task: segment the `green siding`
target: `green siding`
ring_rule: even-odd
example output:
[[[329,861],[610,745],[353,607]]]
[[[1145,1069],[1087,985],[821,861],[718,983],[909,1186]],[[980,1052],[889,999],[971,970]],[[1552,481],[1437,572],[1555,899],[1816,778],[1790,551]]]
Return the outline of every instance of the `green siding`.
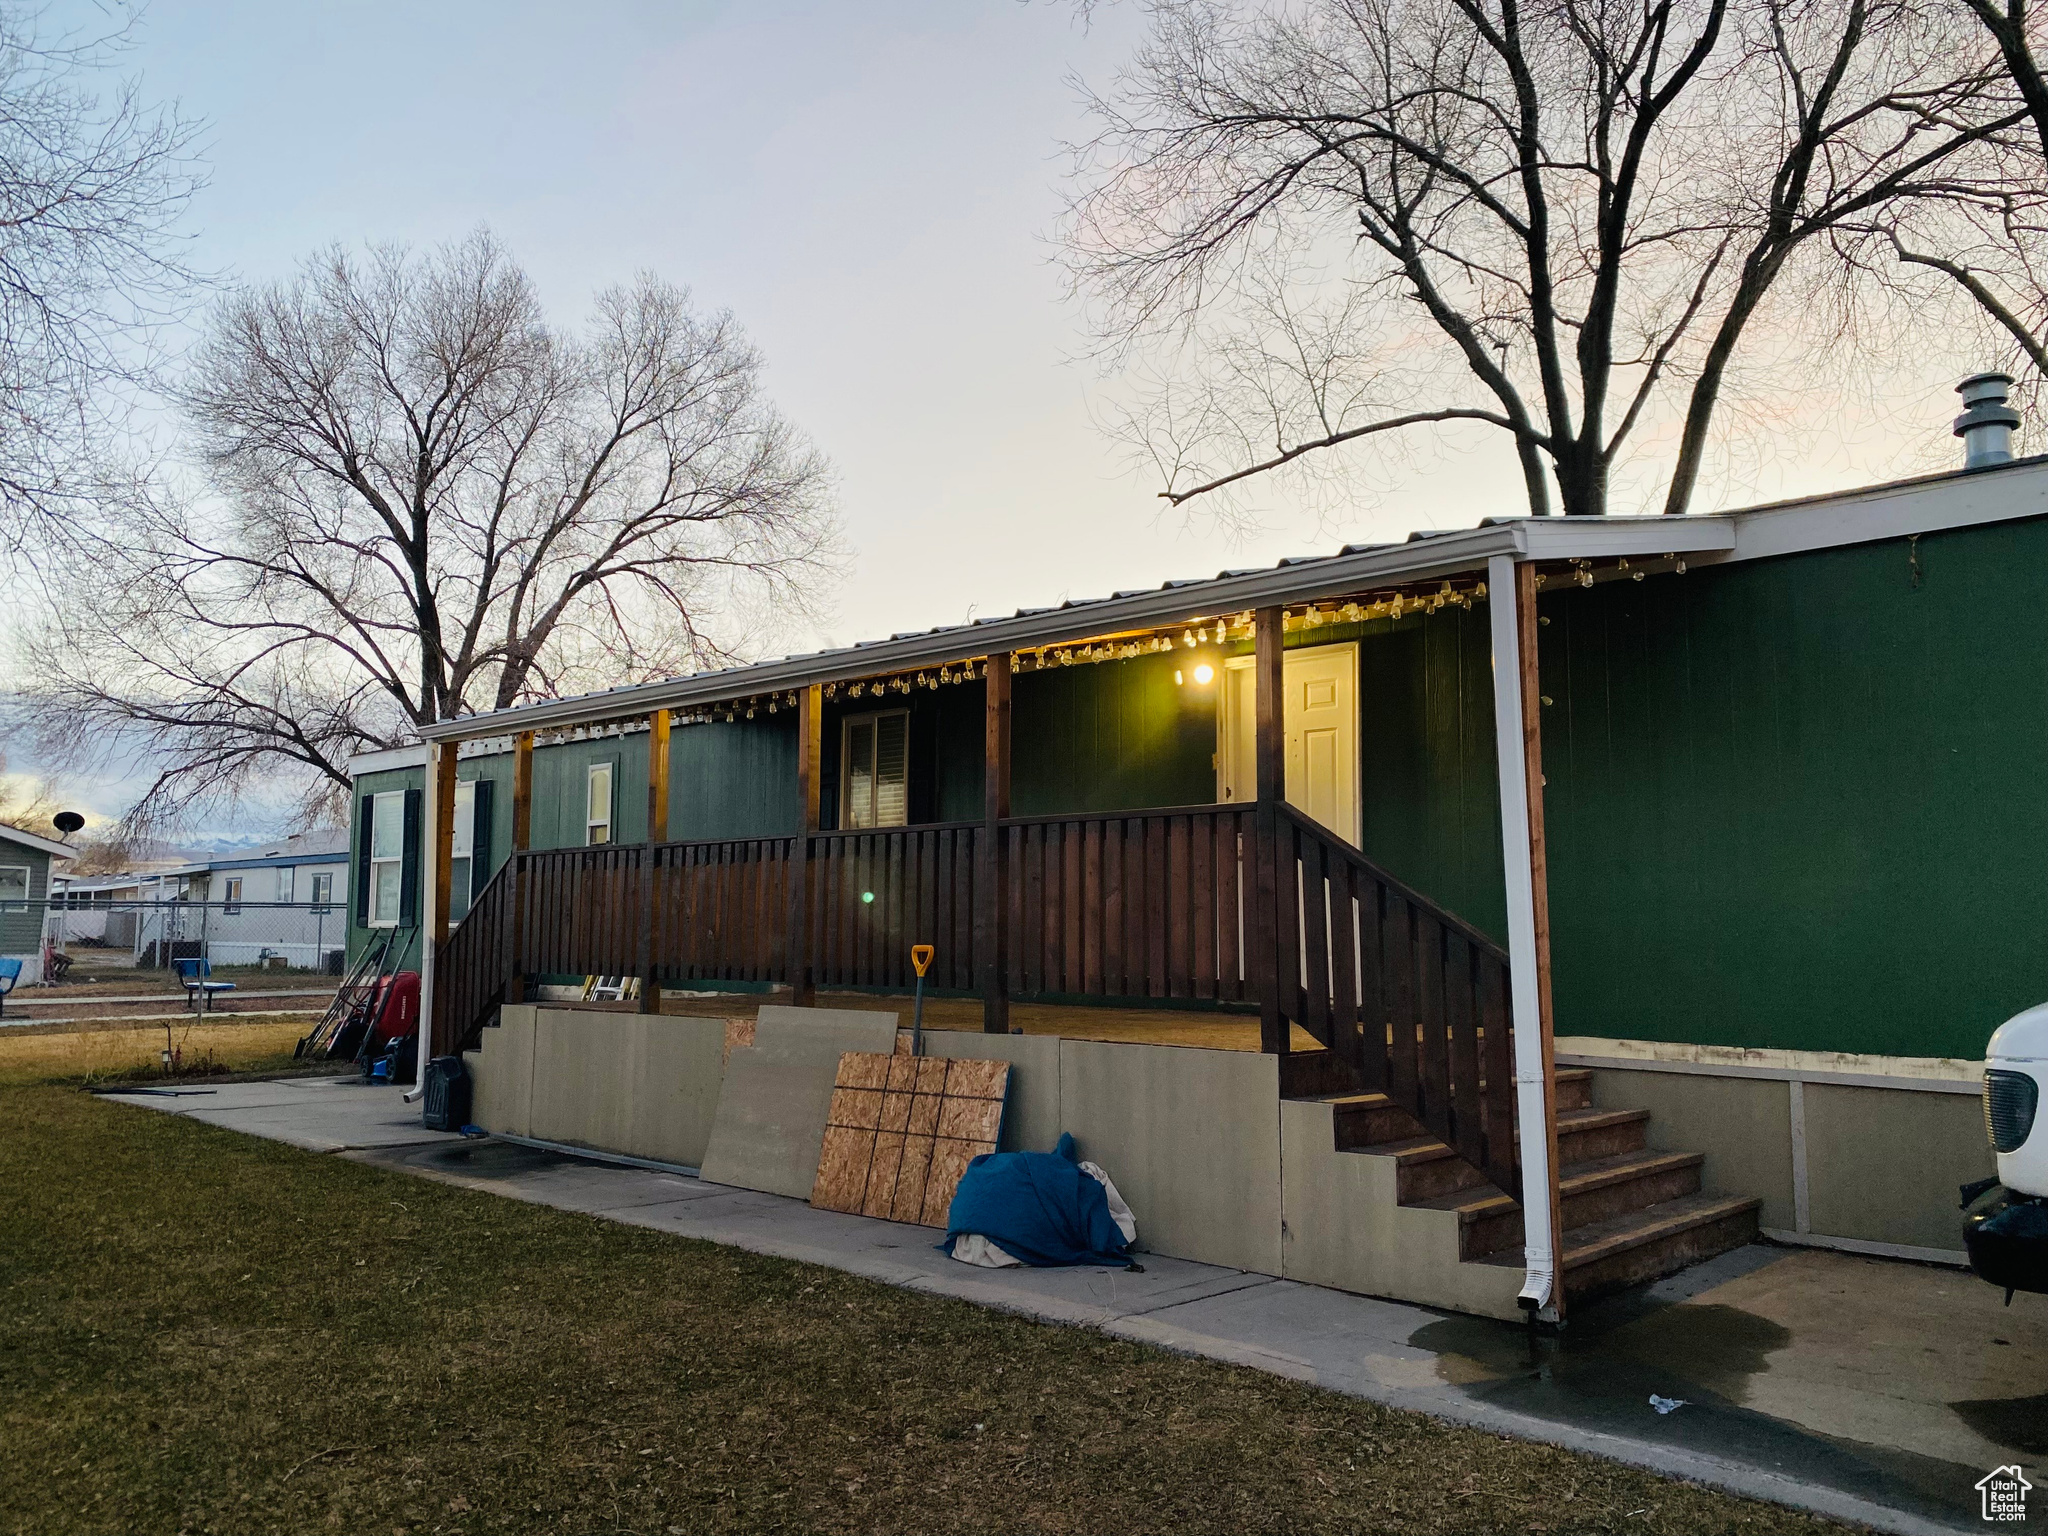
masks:
[[[785,710],[774,717],[745,721],[703,723],[674,728],[670,741],[670,804],[668,836],[677,841],[783,836],[796,831],[796,715]]]
[[[47,852],[10,841],[0,829],[0,865],[28,868],[28,908],[10,910],[0,905],[0,956],[31,956],[39,950],[46,909],[41,904],[49,895],[49,869],[51,857]]]
[[[2048,521],[2028,520],[1546,595],[1541,603],[1545,747],[1557,1020],[1560,1032],[1736,1045],[1976,1058],[2003,1018],[2048,996],[2048,792]]]
[[[1488,608],[1482,604],[1376,621],[1360,628],[1360,746],[1362,793],[1361,845],[1370,858],[1501,942],[1506,934]]]
[[[647,789],[648,733],[644,732],[567,741],[536,749],[533,755],[533,796],[530,845],[537,850],[585,845],[589,766],[607,760],[614,762],[612,842],[645,842],[647,831]]]
[[[1017,815],[1101,812],[1162,806],[1213,803],[1216,793],[1216,688],[1181,687],[1173,679],[1183,657],[1159,655],[1018,674],[1013,681],[1012,760],[1012,808]]]

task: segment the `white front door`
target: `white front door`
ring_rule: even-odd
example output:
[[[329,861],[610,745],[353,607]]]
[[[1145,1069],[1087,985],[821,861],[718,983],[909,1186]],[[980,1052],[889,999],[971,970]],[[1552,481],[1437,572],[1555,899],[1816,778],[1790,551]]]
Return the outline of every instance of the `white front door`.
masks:
[[[1356,648],[1348,644],[1285,651],[1283,663],[1286,797],[1289,803],[1355,845],[1358,841],[1360,820],[1358,746],[1359,716]],[[1254,658],[1245,655],[1225,662],[1219,720],[1218,799],[1226,803],[1246,803],[1256,799],[1254,732],[1256,716]]]

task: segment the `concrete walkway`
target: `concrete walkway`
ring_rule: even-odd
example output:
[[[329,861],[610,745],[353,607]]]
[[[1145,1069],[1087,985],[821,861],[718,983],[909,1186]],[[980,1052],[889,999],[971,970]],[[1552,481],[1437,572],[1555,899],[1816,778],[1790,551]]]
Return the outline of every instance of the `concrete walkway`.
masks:
[[[1100,1269],[984,1271],[953,1262],[936,1250],[933,1230],[814,1210],[793,1200],[517,1144],[428,1134],[396,1090],[336,1079],[303,1079],[118,1097],[127,1102],[469,1188],[847,1271],[881,1281],[1244,1365],[1445,1419],[1561,1445],[1891,1531],[1981,1529],[1973,1484],[1994,1466],[2048,1456],[2048,1297],[2020,1295],[2008,1311],[1997,1292],[1961,1272],[1825,1252],[1751,1246],[1634,1295],[1579,1312],[1561,1339],[1537,1339],[1511,1326],[1148,1254],[1141,1273]],[[1686,1400],[1668,1416],[1651,1409],[1650,1394]]]

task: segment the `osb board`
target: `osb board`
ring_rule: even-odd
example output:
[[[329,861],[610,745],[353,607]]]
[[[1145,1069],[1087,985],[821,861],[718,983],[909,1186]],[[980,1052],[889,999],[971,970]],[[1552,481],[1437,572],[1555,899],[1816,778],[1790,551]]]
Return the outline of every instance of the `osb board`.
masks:
[[[960,1178],[973,1158],[996,1150],[1010,1070],[1008,1062],[848,1052],[840,1059],[811,1200],[814,1207],[943,1228]]]

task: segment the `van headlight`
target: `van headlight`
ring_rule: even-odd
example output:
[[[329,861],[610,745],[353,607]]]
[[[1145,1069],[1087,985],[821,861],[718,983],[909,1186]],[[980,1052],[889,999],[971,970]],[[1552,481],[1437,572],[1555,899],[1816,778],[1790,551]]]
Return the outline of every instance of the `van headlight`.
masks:
[[[2001,1154],[2017,1151],[2027,1140],[2034,1125],[2039,1099],[2039,1085],[2030,1074],[1991,1068],[1984,1075],[1984,1108],[1987,1133],[1994,1151]]]

